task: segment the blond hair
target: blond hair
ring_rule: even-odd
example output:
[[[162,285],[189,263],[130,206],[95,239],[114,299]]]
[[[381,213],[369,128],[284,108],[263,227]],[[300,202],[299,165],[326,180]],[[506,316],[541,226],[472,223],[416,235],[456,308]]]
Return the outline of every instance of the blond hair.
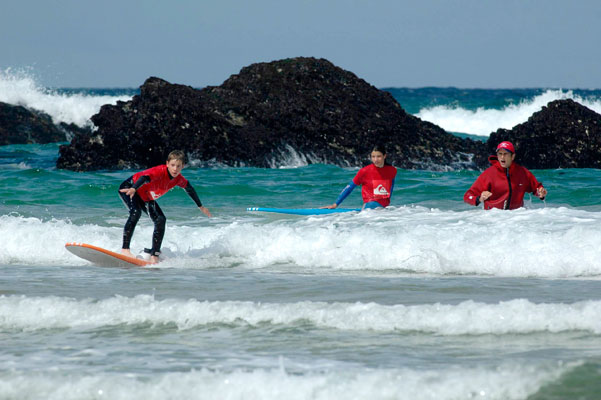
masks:
[[[173,150],[175,151],[171,151],[168,156],[167,161],[168,162],[174,159],[177,160],[181,161],[182,164],[185,164],[186,158],[185,154],[183,151],[179,150]]]

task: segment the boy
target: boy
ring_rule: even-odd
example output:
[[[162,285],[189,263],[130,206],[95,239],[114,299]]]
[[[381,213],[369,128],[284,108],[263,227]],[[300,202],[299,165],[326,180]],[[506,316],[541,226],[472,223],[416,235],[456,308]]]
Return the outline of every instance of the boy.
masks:
[[[124,227],[122,248],[121,254],[134,257],[130,250],[130,242],[137,223],[143,211],[148,214],[154,223],[154,229],[152,243],[150,262],[154,264],[159,262],[160,250],[165,230],[166,218],[156,200],[175,186],[182,187],[206,216],[211,217],[209,210],[203,206],[196,192],[192,186],[181,174],[185,160],[185,155],[183,151],[175,150],[169,154],[165,165],[160,165],[137,173],[127,179],[120,185],[119,194],[129,211],[129,217]]]

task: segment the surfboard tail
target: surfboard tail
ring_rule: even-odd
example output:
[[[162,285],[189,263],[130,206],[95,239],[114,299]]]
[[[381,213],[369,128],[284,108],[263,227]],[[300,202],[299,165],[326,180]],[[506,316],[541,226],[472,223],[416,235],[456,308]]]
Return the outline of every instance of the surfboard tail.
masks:
[[[65,243],[65,248],[71,253],[96,265],[112,267],[122,267],[143,266],[152,265],[149,261],[142,259],[129,257],[100,247],[84,243],[73,242]]]

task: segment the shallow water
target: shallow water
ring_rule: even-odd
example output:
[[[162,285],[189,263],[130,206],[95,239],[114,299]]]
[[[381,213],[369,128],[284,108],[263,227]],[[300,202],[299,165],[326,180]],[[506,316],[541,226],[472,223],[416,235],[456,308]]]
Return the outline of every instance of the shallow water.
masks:
[[[39,399],[159,398],[188,399],[330,399],[334,398],[387,399],[510,399],[597,398],[601,373],[601,268],[598,262],[601,214],[598,170],[557,170],[533,171],[549,190],[548,201],[529,200],[523,210],[486,212],[462,203],[462,196],[478,172],[399,171],[390,209],[314,217],[283,216],[246,212],[246,206],[313,207],[330,204],[357,170],[320,165],[283,169],[187,169],[183,171],[215,218],[206,219],[182,190],[176,189],[158,201],[169,219],[163,248],[165,259],[157,268],[102,268],[79,259],[64,249],[66,241],[87,242],[114,250],[119,248],[126,211],[116,194],[119,183],[134,171],[76,173],[54,169],[58,145],[5,146],[0,148],[0,297],[0,398]],[[149,245],[152,229],[150,220],[143,217],[134,235],[133,251]],[[351,208],[361,205],[358,189],[342,204]]]

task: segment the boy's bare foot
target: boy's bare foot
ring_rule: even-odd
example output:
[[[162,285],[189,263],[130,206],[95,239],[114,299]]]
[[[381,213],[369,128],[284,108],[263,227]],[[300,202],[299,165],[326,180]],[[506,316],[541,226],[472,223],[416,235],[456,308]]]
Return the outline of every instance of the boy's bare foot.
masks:
[[[150,262],[151,264],[155,264],[159,263],[159,257],[157,256],[151,256],[150,258]]]
[[[121,254],[129,257],[135,258],[135,256],[131,253],[130,249],[121,249]]]

